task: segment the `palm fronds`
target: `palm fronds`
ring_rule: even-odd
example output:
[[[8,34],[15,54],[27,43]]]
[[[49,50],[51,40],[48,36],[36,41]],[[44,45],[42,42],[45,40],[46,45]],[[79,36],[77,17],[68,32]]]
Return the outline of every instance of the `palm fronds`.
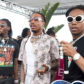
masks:
[[[49,2],[44,8],[42,8],[41,12],[46,18],[46,22],[45,29],[46,29],[51,18],[56,9],[59,5],[58,1],[57,4],[56,2],[53,6],[49,8],[50,4]]]

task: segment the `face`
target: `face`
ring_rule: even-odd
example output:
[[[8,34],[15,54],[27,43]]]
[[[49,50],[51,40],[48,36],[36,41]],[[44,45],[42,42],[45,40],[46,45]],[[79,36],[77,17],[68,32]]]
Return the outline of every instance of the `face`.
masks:
[[[30,30],[29,32],[28,30],[27,35],[29,35],[30,37],[31,33]]]
[[[29,21],[30,23],[30,27],[32,32],[42,32],[43,28],[45,24],[44,20],[43,20],[41,15],[37,13],[34,13],[31,17]]]
[[[84,11],[79,9],[75,9],[71,11],[67,19],[69,20],[69,24],[70,30],[73,36],[74,35],[82,35],[84,32]],[[70,19],[69,17],[70,15]]]
[[[5,21],[0,21],[0,35],[3,34],[8,34],[9,27],[7,25]]]

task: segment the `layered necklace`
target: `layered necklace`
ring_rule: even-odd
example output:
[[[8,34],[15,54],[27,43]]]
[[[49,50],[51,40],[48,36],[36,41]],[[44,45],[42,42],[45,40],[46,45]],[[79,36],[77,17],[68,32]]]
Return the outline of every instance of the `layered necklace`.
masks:
[[[31,35],[30,39],[32,40],[29,40],[33,43],[38,41],[38,40],[42,38],[43,34],[43,33],[37,36],[35,36]]]

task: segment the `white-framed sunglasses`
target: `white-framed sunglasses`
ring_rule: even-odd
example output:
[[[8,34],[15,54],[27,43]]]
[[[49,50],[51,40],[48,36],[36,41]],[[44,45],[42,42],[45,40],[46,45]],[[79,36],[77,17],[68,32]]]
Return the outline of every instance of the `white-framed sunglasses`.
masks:
[[[29,21],[30,23],[32,20],[37,21],[43,21],[42,18],[38,17],[32,17],[34,18],[30,18]]]
[[[68,23],[74,22],[72,21],[75,20],[77,22],[82,22],[84,19],[84,15],[79,15],[75,17],[69,16],[67,18]]]

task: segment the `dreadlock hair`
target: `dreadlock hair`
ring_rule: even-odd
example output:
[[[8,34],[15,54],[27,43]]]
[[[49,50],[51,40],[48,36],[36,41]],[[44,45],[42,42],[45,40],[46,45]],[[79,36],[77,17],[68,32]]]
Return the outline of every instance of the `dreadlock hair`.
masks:
[[[10,30],[8,32],[8,36],[11,37],[12,37],[12,33],[13,35],[12,30],[11,22],[7,19],[3,18],[5,19],[0,19],[0,21],[5,21],[6,22],[8,27],[10,27]]]

